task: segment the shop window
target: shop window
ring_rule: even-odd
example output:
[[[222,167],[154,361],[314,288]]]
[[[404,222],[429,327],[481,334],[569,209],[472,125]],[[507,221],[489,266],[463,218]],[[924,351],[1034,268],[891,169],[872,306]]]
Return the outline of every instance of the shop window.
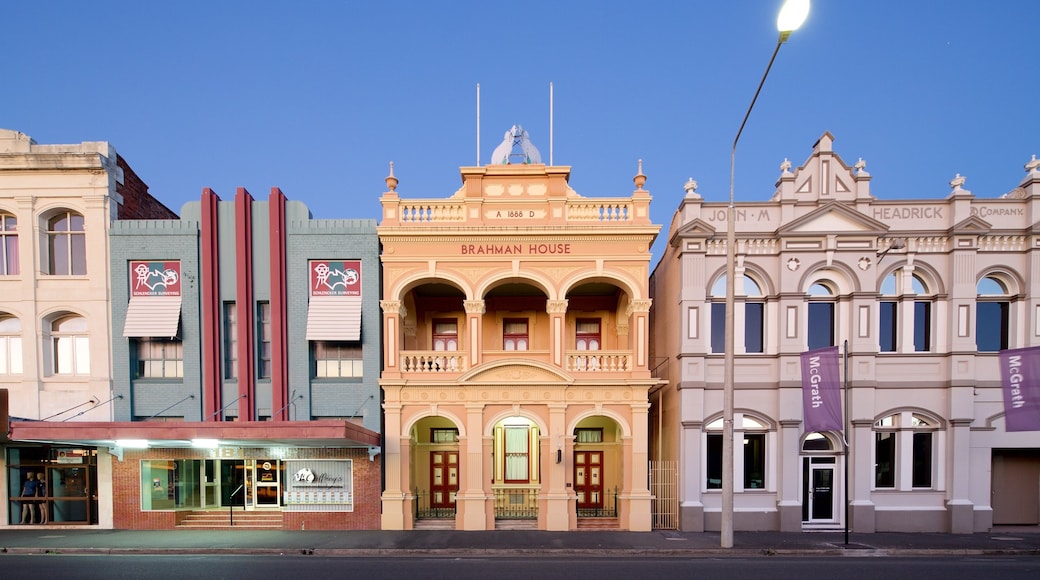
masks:
[[[22,491],[31,473],[33,482],[43,482],[36,486],[39,492],[33,503],[24,506],[17,502],[9,502],[10,524],[18,524],[24,516],[26,522],[54,524],[96,524],[98,520],[97,490],[97,454],[95,449],[89,448],[49,445],[35,446],[12,446],[7,448],[7,484],[13,496],[18,496]]]
[[[20,320],[12,316],[0,313],[0,375],[20,374],[23,372],[21,326]]]
[[[177,339],[153,338],[141,338],[136,340],[136,361],[135,378],[156,379],[183,378],[183,343]]]
[[[505,463],[505,483],[530,483],[529,456],[530,430],[528,426],[505,426],[504,431],[505,455],[504,459]]]
[[[47,220],[48,266],[48,273],[52,275],[86,275],[86,253],[84,219],[81,214],[71,211],[63,211]]]
[[[875,441],[875,487],[881,489],[930,489],[934,487],[934,458],[936,452],[934,434],[937,429],[937,422],[920,414],[903,412],[880,419],[874,423]]]
[[[90,358],[87,320],[83,316],[69,315],[57,319],[50,326],[50,353],[52,360],[51,374],[67,376],[90,374]]]
[[[270,301],[257,303],[257,325],[258,349],[257,366],[258,378],[263,379],[270,379],[272,375],[272,314]]]
[[[528,319],[505,319],[503,322],[503,349],[509,351],[524,351],[528,350],[529,344],[528,323]]]
[[[313,359],[315,364],[313,374],[314,378],[363,378],[362,348],[360,343],[356,342],[324,341],[313,341]]]
[[[238,375],[238,347],[237,324],[237,311],[235,302],[225,302],[223,305],[223,345],[224,379],[237,379]]]
[[[744,320],[743,351],[737,346],[737,353],[764,353],[764,299],[759,284],[747,274],[738,278],[734,290],[735,321]],[[725,353],[726,275],[722,275],[713,285],[711,293],[711,348],[713,353]]]
[[[734,461],[734,478],[742,483],[744,490],[764,489],[766,484],[767,426],[761,422],[748,416],[740,416],[734,429],[734,453],[741,457],[741,461]],[[723,420],[720,418],[710,423],[705,429],[706,445],[705,465],[706,489],[722,489],[723,429]]]
[[[17,220],[12,214],[0,212],[0,276],[9,276],[18,275],[20,271],[19,264]]]
[[[1009,349],[1009,321],[1010,305],[1008,288],[1000,279],[991,276],[981,279],[977,286],[976,317],[976,343],[978,352],[994,352]]]

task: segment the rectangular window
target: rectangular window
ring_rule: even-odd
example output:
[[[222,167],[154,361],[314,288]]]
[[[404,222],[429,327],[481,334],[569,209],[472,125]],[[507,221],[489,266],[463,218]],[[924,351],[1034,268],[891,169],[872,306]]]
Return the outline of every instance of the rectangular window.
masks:
[[[528,319],[505,319],[503,322],[503,349],[509,351],[528,351],[529,343]]]
[[[722,434],[714,433],[707,434],[706,465],[706,489],[722,489],[722,458],[723,438]]]
[[[928,488],[932,487],[932,432],[914,432],[913,438],[912,479],[912,486],[916,488]]]
[[[600,319],[578,319],[576,322],[576,350],[600,350],[601,346],[601,328]]]
[[[575,443],[603,443],[603,428],[578,428],[576,431]]]
[[[238,363],[237,348],[238,344],[237,329],[237,311],[235,302],[225,302],[223,311],[224,365],[224,379],[237,379],[238,373]]]
[[[808,349],[812,350],[825,347],[834,346],[834,304],[829,302],[809,302],[808,307]]]
[[[272,374],[272,322],[271,318],[272,314],[270,302],[258,302],[257,307],[257,335],[259,338],[258,351],[258,378],[263,379],[271,378]]]
[[[433,334],[432,341],[434,351],[458,351],[458,323],[456,319],[435,319],[433,322]]]
[[[764,489],[765,467],[765,433],[759,433],[757,434],[745,434],[743,438],[744,458],[744,489]]]
[[[458,429],[454,428],[431,428],[431,443],[441,444],[458,443]]]
[[[978,352],[993,352],[1008,349],[1008,322],[1009,302],[978,302],[976,306],[976,340]]]
[[[313,374],[314,378],[363,378],[363,371],[362,347],[358,342],[313,341],[313,357],[315,364]]]
[[[505,446],[505,483],[526,483],[530,482],[529,469],[529,437],[530,429],[526,426],[506,426],[504,430]]]
[[[931,324],[931,302],[918,301],[914,303],[914,341],[915,351],[920,352],[926,352],[931,350],[930,342]]]
[[[880,349],[881,352],[895,352],[897,348],[897,312],[898,302],[886,302],[879,303],[880,333],[879,331]]]
[[[760,353],[764,352],[764,303],[756,302],[750,302],[745,304],[745,352],[750,353]]]
[[[875,488],[895,488],[895,472],[896,436],[895,432],[875,432]]]
[[[0,213],[0,276],[14,275],[18,275],[20,270],[19,265],[17,225],[17,219],[11,214]]]
[[[711,305],[711,351],[714,353],[725,353],[725,319],[726,303],[713,302]]]
[[[183,377],[183,348],[181,340],[153,338],[142,338],[137,340],[135,378],[158,379]]]

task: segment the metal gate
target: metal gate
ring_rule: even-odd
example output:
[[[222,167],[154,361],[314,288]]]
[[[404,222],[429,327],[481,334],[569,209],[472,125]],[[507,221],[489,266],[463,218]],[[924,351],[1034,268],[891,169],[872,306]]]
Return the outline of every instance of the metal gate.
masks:
[[[678,530],[678,461],[650,461],[650,490],[653,497],[652,514],[652,529],[673,530]]]

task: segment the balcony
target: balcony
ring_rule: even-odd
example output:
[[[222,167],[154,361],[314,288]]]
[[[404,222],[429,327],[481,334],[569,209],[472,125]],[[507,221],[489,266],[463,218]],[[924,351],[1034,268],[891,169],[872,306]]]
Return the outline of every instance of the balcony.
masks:
[[[565,355],[565,369],[570,372],[581,373],[607,373],[628,372],[632,370],[632,352],[616,350],[584,350],[582,351],[568,351]]]
[[[401,354],[400,363],[401,372],[443,374],[452,373],[456,374],[468,370],[469,366],[465,354],[457,351],[406,351]]]
[[[471,368],[467,355],[460,351],[424,351],[411,350],[402,352],[399,359],[401,371],[405,373],[457,375],[467,371]],[[628,350],[612,350],[584,351],[575,350],[565,352],[564,363],[564,370],[578,374],[601,373],[626,373],[633,371],[633,352]],[[548,364],[551,358],[549,351],[509,351],[496,350],[483,352],[484,363],[505,360],[532,360]]]

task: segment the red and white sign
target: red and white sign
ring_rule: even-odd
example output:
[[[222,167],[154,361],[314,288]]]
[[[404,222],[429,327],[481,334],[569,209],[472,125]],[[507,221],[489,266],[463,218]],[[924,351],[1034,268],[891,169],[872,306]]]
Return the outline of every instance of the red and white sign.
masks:
[[[361,260],[345,261],[312,260],[309,264],[310,296],[361,296]]]
[[[179,261],[130,261],[130,281],[131,297],[148,296],[181,296],[181,269]]]

